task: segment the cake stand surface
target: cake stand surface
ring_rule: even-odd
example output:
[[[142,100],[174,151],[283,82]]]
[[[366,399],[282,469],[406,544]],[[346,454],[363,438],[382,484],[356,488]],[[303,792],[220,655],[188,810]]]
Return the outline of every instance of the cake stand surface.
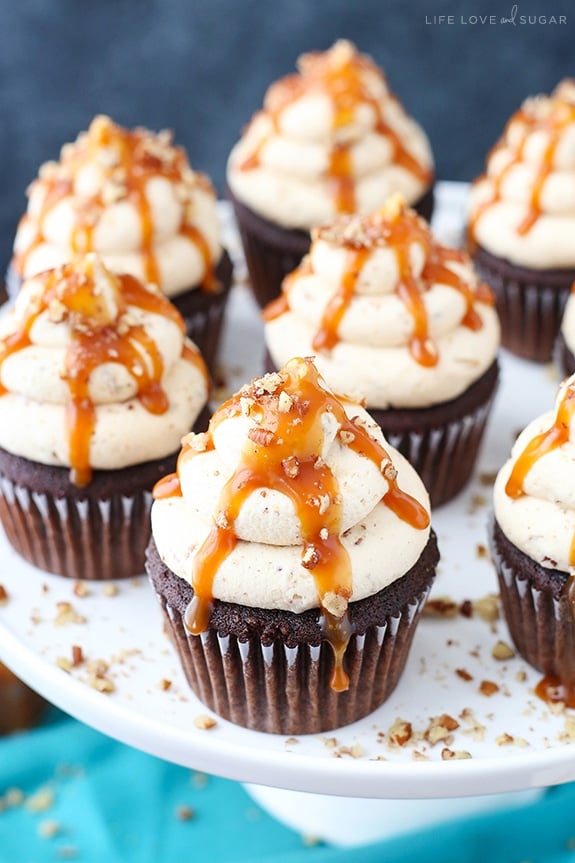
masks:
[[[163,633],[159,608],[145,577],[114,582],[115,594],[103,584],[84,583],[85,591],[69,580],[37,571],[14,553],[0,530],[0,582],[9,596],[0,606],[0,659],[34,689],[67,712],[104,733],[157,756],[202,771],[262,786],[350,798],[409,800],[469,797],[532,789],[575,780],[575,713],[551,709],[532,694],[539,675],[517,656],[501,661],[491,653],[499,640],[511,645],[505,622],[485,620],[492,605],[488,596],[497,592],[495,576],[485,548],[493,475],[507,456],[515,435],[531,418],[551,407],[559,378],[552,369],[502,355],[502,379],[474,481],[457,499],[432,514],[442,556],[432,597],[448,597],[455,615],[421,620],[403,678],[388,702],[363,720],[325,734],[292,738],[249,731],[212,716],[188,689],[171,644]],[[229,207],[220,205],[228,248],[238,262],[239,281],[232,292],[222,350],[224,379],[230,392],[260,371],[263,359],[262,326],[245,282],[241,258]],[[461,184],[439,183],[434,228],[445,242],[458,243],[467,188]],[[390,732],[397,718],[411,725],[411,737],[403,747],[392,743]],[[93,662],[103,660],[112,692],[96,691]],[[268,807],[275,812],[291,807],[290,798],[270,789]],[[67,670],[74,646],[80,646],[86,662]],[[460,612],[461,602],[481,600],[471,617]],[[429,803],[431,821],[443,807]],[[380,832],[362,831],[363,838],[379,838]],[[261,801],[266,795],[259,786],[251,791]],[[296,808],[312,810],[298,795]],[[331,838],[345,843],[349,837],[331,834]],[[453,799],[443,811],[453,813]],[[388,810],[392,821],[402,821]]]

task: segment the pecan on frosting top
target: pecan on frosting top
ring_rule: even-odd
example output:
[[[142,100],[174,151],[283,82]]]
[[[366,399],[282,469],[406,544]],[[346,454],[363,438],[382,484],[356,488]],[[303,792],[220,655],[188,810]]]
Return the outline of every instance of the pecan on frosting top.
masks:
[[[201,284],[207,289],[215,287],[213,269],[221,253],[215,194],[206,177],[192,170],[183,149],[174,145],[170,131],[155,133],[143,128],[124,129],[105,116],[96,116],[87,132],[81,132],[75,142],[63,145],[59,160],[45,163],[28,189],[28,207],[17,229],[12,264],[17,273],[24,278],[66,262],[77,254],[93,251],[101,254],[107,266],[116,272],[128,272],[150,283],[157,284],[169,297]]]
[[[317,366],[330,385],[340,390],[364,398],[370,408],[403,407],[422,407],[456,397],[484,372],[495,359],[499,342],[499,326],[490,289],[478,280],[467,254],[441,245],[433,237],[428,224],[397,195],[390,198],[382,208],[369,216],[343,216],[313,231],[310,254],[284,282],[282,295],[264,310],[266,342],[276,366],[284,363],[291,352],[316,355]]]
[[[177,449],[180,436],[190,429],[207,398],[207,372],[198,351],[185,337],[183,320],[177,310],[154,286],[146,286],[130,275],[114,275],[95,254],[89,254],[26,281],[10,314],[4,318],[0,331],[0,446],[14,454],[45,464],[71,467],[71,480],[81,486],[90,481],[93,469],[114,469],[165,456]]]

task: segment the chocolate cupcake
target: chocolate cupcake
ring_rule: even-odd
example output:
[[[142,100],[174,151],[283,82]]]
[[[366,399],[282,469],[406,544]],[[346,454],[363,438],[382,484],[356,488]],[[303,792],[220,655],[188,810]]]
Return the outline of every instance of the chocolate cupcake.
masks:
[[[128,275],[116,276],[92,253],[25,281],[10,314],[3,319],[0,334],[0,519],[10,543],[26,559],[42,569],[75,578],[104,579],[125,577],[143,572],[145,548],[150,534],[151,487],[166,471],[173,470],[182,435],[191,430],[207,400],[208,386],[206,368],[195,346],[186,339],[182,316],[158,290]]]
[[[252,286],[261,307],[280,293],[282,279],[297,266],[309,248],[311,227],[331,221],[338,213],[373,212],[395,191],[430,219],[433,205],[433,160],[427,136],[390,91],[383,74],[369,57],[358,53],[351,43],[340,39],[330,50],[303,55],[298,62],[299,72],[279,80],[267,90],[263,109],[256,114],[229,156],[227,176],[230,195],[236,214]]]
[[[284,283],[282,296],[264,310],[266,343],[273,368],[278,368],[293,354],[315,357],[316,365],[332,389],[356,399],[363,399],[372,417],[379,423],[387,440],[408,458],[423,479],[435,507],[453,498],[469,480],[475,463],[498,379],[499,326],[490,290],[478,281],[467,254],[439,245],[433,238],[428,224],[397,196],[393,196],[382,209],[370,216],[347,216],[314,230],[310,254]]]
[[[371,712],[389,696],[400,678],[420,612],[433,580],[439,552],[430,525],[428,497],[418,476],[399,453],[387,446],[378,427],[358,404],[340,402],[327,388],[310,359],[292,359],[281,371],[253,381],[214,413],[207,434],[186,437],[176,473],[156,486],[152,515],[153,534],[146,567],[164,613],[164,619],[191,688],[208,707],[226,719],[255,730],[286,734],[317,733],[354,721]]]
[[[183,148],[174,146],[170,132],[155,133],[142,128],[127,130],[113,123],[108,117],[98,116],[76,141],[63,147],[59,162],[48,162],[40,168],[39,177],[30,185],[28,208],[18,227],[7,285],[13,294],[23,279],[67,262],[76,254],[96,251],[113,272],[130,274],[155,285],[174,302],[185,320],[188,335],[197,344],[209,367],[213,368],[219,341],[225,304],[232,280],[232,265],[226,252],[222,251],[214,190],[206,177],[192,170]]]
[[[573,453],[575,442],[575,375],[562,382],[554,409],[531,422],[516,440],[509,459],[499,472],[494,488],[494,520],[491,531],[491,550],[498,576],[504,611],[512,637],[519,652],[527,661],[546,676],[535,691],[547,700],[562,701],[575,708],[575,611],[573,577],[575,570],[575,479]]]
[[[571,285],[575,279],[575,205],[575,81],[567,80],[561,83],[550,96],[541,95],[527,99],[507,124],[501,138],[487,158],[486,173],[475,181],[471,193],[469,219],[469,241],[477,271],[493,288],[502,325],[502,344],[518,356],[541,362],[550,360]]]

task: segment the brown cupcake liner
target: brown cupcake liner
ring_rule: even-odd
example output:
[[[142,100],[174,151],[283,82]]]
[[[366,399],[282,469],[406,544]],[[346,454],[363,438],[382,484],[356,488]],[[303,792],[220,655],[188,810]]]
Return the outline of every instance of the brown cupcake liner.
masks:
[[[116,470],[95,470],[89,485],[79,487],[71,482],[68,468],[40,464],[0,449],[0,521],[10,543],[19,554],[36,567],[49,572],[77,579],[103,580],[129,577],[144,573],[145,549],[151,533],[150,512],[152,501],[151,490],[156,482],[176,469],[177,454]],[[194,428],[200,431],[208,413],[203,410]]]
[[[545,568],[527,556],[509,541],[494,519],[490,531],[490,550],[498,578],[504,613],[511,636],[518,651],[529,664],[545,674],[561,677],[567,663],[571,663],[571,677],[573,673],[574,620],[568,599],[564,592],[567,574]]]
[[[42,570],[77,579],[102,580],[128,577],[143,573],[145,548],[150,534],[150,514],[152,496],[149,490],[139,490],[132,494],[114,494],[103,500],[89,498],[80,499],[69,496],[57,497],[49,493],[34,491],[16,484],[2,474],[0,480],[0,518],[9,542],[27,561]]]
[[[160,595],[160,601],[168,629],[178,653],[189,685],[200,700],[218,715],[232,722],[254,730],[282,734],[305,734],[318,733],[351,723],[370,713],[385,701],[394,690],[403,671],[417,622],[430,588],[421,593],[396,616],[387,618],[381,625],[370,627],[364,634],[353,636],[346,650],[344,664],[350,679],[350,689],[344,693],[336,693],[329,685],[334,660],[332,648],[325,642],[315,645],[300,644],[290,648],[278,641],[268,645],[253,637],[243,642],[233,635],[221,635],[212,629],[196,637],[187,633],[182,615]]]
[[[260,216],[237,199],[228,188],[227,193],[233,206],[242,244],[252,290],[260,307],[264,307],[281,293],[282,282],[287,275],[295,270],[310,247],[310,232],[298,229],[285,229]],[[433,186],[414,207],[425,219],[430,220],[434,204]]]
[[[488,402],[481,405],[473,412],[458,419],[449,421],[443,426],[394,432],[386,424],[385,419],[379,423],[377,410],[371,411],[371,415],[381,426],[387,441],[402,453],[417,471],[429,493],[433,508],[439,506],[455,497],[469,481],[476,463],[493,399],[491,397]]]
[[[555,340],[559,332],[564,309],[575,277],[575,270],[543,270],[539,271],[513,265],[488,253],[484,248],[477,247],[474,252],[474,263],[479,276],[489,284],[494,293],[501,324],[503,346],[520,357],[540,362],[547,362],[551,359]]]
[[[233,280],[233,266],[228,253],[224,250],[221,258],[214,272],[215,277],[220,286],[219,290],[212,292],[206,291],[198,286],[170,299],[184,318],[187,335],[198,347],[209,370],[213,374],[222,333],[225,310]]]
[[[355,631],[347,647],[343,662],[350,679],[349,691],[337,693],[329,685],[334,665],[334,654],[331,646],[323,639],[319,610],[314,609],[298,614],[284,611],[249,608],[231,603],[215,602],[207,631],[199,636],[188,633],[184,621],[186,609],[193,596],[192,587],[165,566],[152,539],[146,552],[146,569],[162,608],[166,631],[174,644],[190,687],[205,705],[227,720],[254,730],[284,734],[318,733],[356,721],[374,710],[388,698],[402,674],[419,617],[432,584],[439,555],[433,530],[420,558],[405,575],[374,595],[349,604],[349,619]]]

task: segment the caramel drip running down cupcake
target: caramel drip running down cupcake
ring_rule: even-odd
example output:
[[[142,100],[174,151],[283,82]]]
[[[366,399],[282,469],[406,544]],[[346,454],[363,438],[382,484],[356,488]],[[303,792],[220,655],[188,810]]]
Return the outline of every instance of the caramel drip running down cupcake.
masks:
[[[304,55],[298,61],[299,75],[291,75],[272,85],[266,95],[264,111],[271,123],[272,131],[260,140],[254,150],[239,166],[242,171],[252,170],[261,164],[261,152],[272,137],[280,131],[281,117],[288,107],[305,95],[322,94],[330,101],[332,112],[332,127],[335,137],[328,156],[327,175],[332,187],[337,212],[350,213],[357,209],[351,151],[352,142],[337,139],[337,132],[352,124],[359,106],[370,108],[375,118],[374,131],[388,140],[392,152],[391,160],[404,168],[424,184],[429,185],[432,178],[432,171],[411,154],[393,128],[385,121],[380,100],[369,85],[374,77],[384,86],[383,75],[369,57],[358,54],[350,42],[341,39],[326,53],[317,52]],[[395,97],[388,93],[389,100]]]
[[[575,439],[575,375],[563,382],[558,394],[555,411],[545,414],[532,422],[521,434],[514,445],[510,459],[500,472],[495,485],[495,509],[497,520],[506,537],[518,548],[542,566],[566,574],[558,614],[565,627],[563,648],[554,655],[560,658],[561,665],[556,674],[547,674],[538,685],[536,691],[544,700],[565,702],[569,707],[575,707],[575,508],[573,500],[573,465],[572,450]]]
[[[486,340],[485,356],[466,362],[471,374],[476,377],[492,362],[497,348],[498,330],[493,312],[486,312],[494,303],[489,287],[475,279],[466,253],[442,246],[433,239],[429,225],[396,194],[375,215],[342,217],[331,224],[314,230],[311,253],[285,281],[282,295],[264,310],[267,343],[276,365],[282,365],[288,339],[301,352],[316,352],[318,367],[331,385],[344,392],[361,393],[370,409],[406,405],[398,388],[398,377],[402,390],[409,389],[402,374],[394,376],[403,344],[407,349],[401,361],[418,380],[414,389],[428,404],[455,397],[475,378],[460,379],[450,369],[464,366],[462,345],[469,345],[471,332]],[[443,353],[443,363],[432,380],[425,372],[438,367]],[[371,372],[375,362],[378,370],[377,380]]]
[[[559,84],[550,96],[542,95],[529,98],[507,123],[501,138],[488,155],[486,173],[476,180],[472,189],[469,224],[470,241],[513,263],[538,269],[573,267],[575,263],[571,238],[575,221],[574,195],[575,191],[575,162],[573,155],[575,132],[575,80],[567,79]]]
[[[144,325],[144,319],[165,319],[170,325],[167,338],[173,337],[173,326],[181,336],[181,359],[197,367],[207,389],[207,375],[202,359],[192,343],[184,341],[184,322],[170,302],[156,290],[145,286],[129,275],[117,276],[107,270],[97,256],[91,254],[36,277],[21,294],[13,316],[8,322],[0,342],[0,399],[11,397],[23,380],[24,391],[29,387],[28,362],[38,361],[37,396],[46,385],[42,381],[53,374],[59,381],[58,387],[65,387],[68,463],[71,468],[71,480],[80,487],[90,482],[93,467],[92,450],[99,409],[116,401],[123,403],[134,397],[148,413],[156,415],[168,414],[170,402],[163,385],[165,374],[165,349],[159,346],[166,336],[156,339],[158,330]],[[52,367],[63,345],[67,339],[61,372]],[[51,392],[46,401],[56,403],[60,395]],[[59,324],[66,327],[67,336],[60,335]],[[57,461],[53,452],[47,463]]]
[[[12,265],[21,279],[64,263],[77,254],[97,251],[115,272],[128,272],[158,286],[170,297],[199,284],[208,292],[217,289],[213,271],[220,254],[214,192],[206,177],[193,171],[182,148],[173,145],[171,132],[154,133],[144,128],[124,129],[105,116],[98,116],[76,141],[62,147],[60,162],[46,162],[29,189],[29,206],[19,225]]]
[[[217,493],[205,493],[215,503],[211,527],[195,552],[191,580],[195,595],[185,616],[189,631],[196,635],[206,630],[212,611],[216,581],[241,539],[254,538],[243,514],[255,499],[267,501],[264,522],[275,505],[270,496],[279,494],[289,509],[290,526],[277,537],[269,526],[253,528],[259,542],[300,547],[299,565],[312,574],[322,616],[324,636],[334,649],[335,663],[331,686],[339,692],[348,688],[348,680],[342,662],[352,629],[347,613],[349,600],[357,598],[358,586],[353,583],[350,555],[342,538],[349,529],[350,514],[344,508],[349,489],[340,487],[333,465],[322,456],[334,447],[339,455],[343,449],[372,464],[363,469],[375,470],[382,504],[416,532],[428,532],[429,512],[415,497],[398,487],[397,472],[383,443],[358,416],[349,418],[341,402],[325,387],[311,359],[293,359],[280,371],[255,380],[217,410],[206,434],[186,437],[178,463],[178,472],[155,485],[156,506],[167,499],[190,494],[199,484],[190,477],[216,456],[217,441],[230,420],[238,420],[247,427],[247,437],[234,456],[235,466]],[[164,550],[158,514],[154,532],[160,551]]]

